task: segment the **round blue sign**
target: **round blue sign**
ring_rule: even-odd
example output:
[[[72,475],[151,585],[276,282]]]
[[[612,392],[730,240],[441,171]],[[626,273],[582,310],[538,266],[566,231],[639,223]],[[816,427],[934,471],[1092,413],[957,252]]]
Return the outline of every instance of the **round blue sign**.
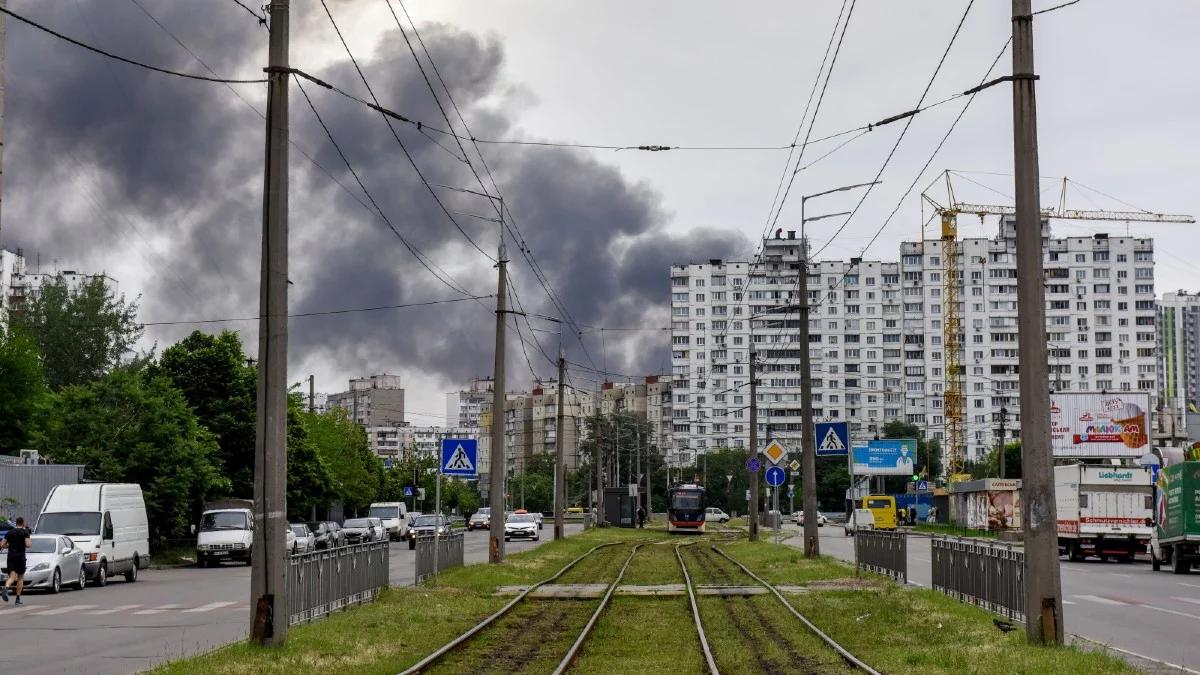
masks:
[[[749,472],[753,473],[757,473],[761,468],[761,462],[758,457],[750,457],[747,461],[745,466]]]
[[[767,484],[773,487],[778,487],[784,483],[786,475],[783,469],[779,467],[770,467],[765,474]]]

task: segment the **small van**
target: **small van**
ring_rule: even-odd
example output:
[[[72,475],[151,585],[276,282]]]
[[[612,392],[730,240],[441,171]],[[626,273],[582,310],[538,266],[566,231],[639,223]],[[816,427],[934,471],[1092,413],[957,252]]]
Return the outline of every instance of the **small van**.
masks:
[[[705,511],[705,522],[712,522],[725,523],[730,520],[730,516],[721,509],[716,507],[708,507]]]
[[[136,582],[139,570],[148,567],[150,561],[148,523],[141,487],[136,484],[94,483],[86,484],[59,485],[52,488],[46,498],[34,529],[34,534],[57,534],[69,537],[82,551],[87,578],[97,586],[105,586],[112,575],[123,574],[127,582]]]
[[[197,533],[196,554],[197,566],[203,568],[212,565],[218,565],[225,560],[239,561],[251,564],[254,533],[254,516],[249,508],[219,508],[206,510],[201,517],[199,529]]]
[[[897,530],[897,515],[895,498],[887,495],[869,495],[861,500],[860,508],[864,508],[871,511],[874,521],[874,529],[885,530]]]
[[[401,541],[407,538],[409,531],[409,524],[406,504],[402,502],[377,502],[370,505],[368,517],[379,518],[382,522],[388,538],[393,541]]]

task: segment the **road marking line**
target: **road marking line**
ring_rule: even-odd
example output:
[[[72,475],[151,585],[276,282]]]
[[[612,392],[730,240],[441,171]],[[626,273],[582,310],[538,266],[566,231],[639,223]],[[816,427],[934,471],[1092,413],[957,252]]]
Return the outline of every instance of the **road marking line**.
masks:
[[[96,616],[99,615],[108,615],[133,609],[143,606],[140,604],[133,604],[129,605],[123,605],[103,610],[93,611],[87,613],[90,615]]]
[[[1121,601],[1111,599],[1093,595],[1073,595],[1074,598],[1087,600],[1103,604],[1118,606],[1130,606],[1129,604]]]
[[[1076,602],[1067,600],[1062,601],[1064,605],[1073,605],[1077,604]]]
[[[1176,664],[1144,655],[1139,653],[1124,649],[1090,638],[1083,636],[1075,636],[1092,643],[1104,649],[1114,651],[1132,656],[1154,663],[1161,664],[1173,670],[1194,675],[1200,675],[1200,671],[1195,670]]]
[[[237,604],[237,601],[223,601],[219,602],[215,602],[205,605],[183,610],[183,613],[193,613],[206,612],[228,606]]]
[[[1181,585],[1190,587],[1195,588],[1200,588],[1200,584],[1195,584],[1184,582],[1177,582]]]
[[[183,605],[177,604],[167,604],[151,609],[142,610],[132,613],[135,615],[150,615],[162,613],[171,610],[179,609],[183,607]]]
[[[0,610],[0,615],[13,614],[33,610],[41,609],[42,608],[37,606],[31,607],[24,604],[21,606],[7,606]]]
[[[80,610],[89,609],[94,607],[97,605],[89,604],[81,604],[79,605],[70,605],[52,609],[48,609],[29,614],[29,616],[51,616],[69,613]]]
[[[1144,608],[1187,618],[1196,620],[1200,620],[1200,615],[1192,614],[1165,608],[1148,605],[1138,605]]]
[[[918,557],[917,556],[913,556],[914,559],[918,561],[923,562],[929,563],[932,562],[931,559]]]
[[[1190,598],[1176,597],[1173,599],[1181,601],[1200,605],[1200,599]]]

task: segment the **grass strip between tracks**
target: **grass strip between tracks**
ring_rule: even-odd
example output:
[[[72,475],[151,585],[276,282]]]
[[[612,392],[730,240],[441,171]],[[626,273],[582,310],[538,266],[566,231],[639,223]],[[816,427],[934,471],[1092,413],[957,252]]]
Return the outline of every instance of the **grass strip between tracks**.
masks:
[[[503,606],[511,598],[494,595],[498,586],[530,584],[546,578],[595,545],[610,541],[646,542],[631,564],[623,584],[681,583],[672,547],[649,544],[664,537],[662,529],[609,529],[594,530],[508,557],[503,565],[472,565],[443,573],[438,588],[397,588],[386,591],[377,602],[341,612],[317,622],[293,627],[285,648],[265,649],[241,643],[161,666],[155,672],[167,674],[213,673],[228,674],[313,672],[366,674],[400,672]],[[1006,634],[993,625],[993,615],[930,591],[913,590],[873,577],[876,587],[868,590],[815,590],[788,598],[799,611],[846,648],[879,671],[935,673],[1130,673],[1134,670],[1113,656],[1071,648],[1041,648],[1027,645],[1021,628]],[[617,595],[581,651],[574,671],[583,673],[700,672],[704,664],[685,597],[640,598]],[[766,647],[781,671],[841,671],[845,665],[769,596],[740,600],[731,622],[727,620],[719,598],[703,598],[702,610],[714,652],[728,654],[746,642],[734,623],[765,633],[767,645],[775,637],[758,624],[757,604],[769,608],[770,622],[789,644]],[[806,561],[794,547],[742,541],[720,543],[722,549],[771,583],[795,585],[853,577],[853,568],[827,557]],[[788,647],[810,661],[789,669]],[[514,630],[513,641],[548,639]],[[706,547],[718,538],[710,534],[694,545]],[[759,665],[752,659],[743,663],[753,671]],[[690,570],[703,572],[685,555]],[[549,673],[553,659],[545,659]]]

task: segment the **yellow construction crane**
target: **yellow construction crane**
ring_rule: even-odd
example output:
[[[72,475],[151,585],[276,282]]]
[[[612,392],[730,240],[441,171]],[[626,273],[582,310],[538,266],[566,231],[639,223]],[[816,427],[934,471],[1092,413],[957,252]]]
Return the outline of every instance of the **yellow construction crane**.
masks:
[[[964,370],[962,364],[964,336],[962,325],[962,309],[959,297],[962,287],[962,268],[959,249],[957,219],[960,213],[974,214],[982,220],[985,215],[1015,216],[1015,206],[980,204],[961,202],[956,199],[951,178],[955,171],[945,170],[943,174],[949,205],[942,205],[926,191],[921,198],[930,204],[941,221],[943,282],[944,401],[946,473],[951,484],[970,477],[964,473],[966,437],[966,416],[963,386]],[[1188,215],[1156,213],[1142,210],[1122,211],[1068,209],[1066,203],[1067,188],[1074,183],[1064,176],[1058,206],[1041,209],[1043,218],[1078,220],[1169,223],[1195,223],[1195,217]],[[924,223],[920,241],[924,242]]]

